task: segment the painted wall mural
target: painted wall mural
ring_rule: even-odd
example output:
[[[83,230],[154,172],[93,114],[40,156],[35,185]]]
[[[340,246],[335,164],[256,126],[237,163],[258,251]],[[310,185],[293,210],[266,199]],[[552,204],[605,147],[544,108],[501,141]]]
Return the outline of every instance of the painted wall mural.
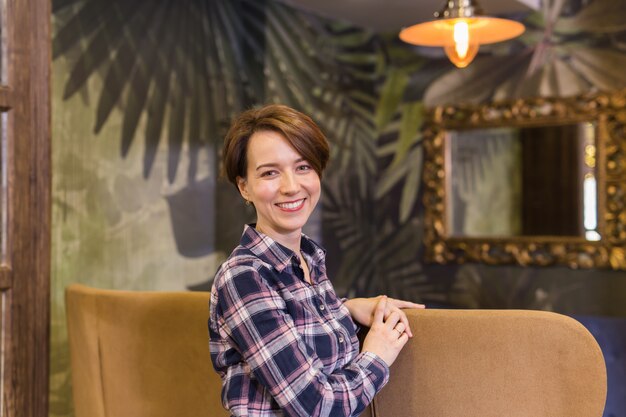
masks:
[[[328,250],[329,272],[339,293],[346,296],[388,294],[437,306],[471,308],[534,308],[581,315],[626,317],[626,274],[618,272],[483,266],[434,266],[423,263],[421,183],[422,163],[422,107],[442,102],[482,102],[496,98],[539,95],[564,96],[582,91],[625,87],[626,41],[626,0],[547,1],[545,9],[522,17],[530,29],[522,38],[482,50],[474,63],[465,70],[455,70],[446,58],[399,42],[396,34],[374,33],[346,23],[323,19],[270,0],[187,0],[183,1],[57,0],[53,1],[53,276],[50,416],[73,416],[63,296],[64,287],[73,281],[108,288],[159,290],[208,290],[216,268],[237,242],[244,222],[254,220],[233,187],[218,179],[220,144],[232,115],[250,106],[267,102],[282,102],[312,115],[328,135],[332,145],[332,160],[324,181],[323,202],[307,232],[321,241]],[[624,357],[614,358],[618,367],[624,365]]]

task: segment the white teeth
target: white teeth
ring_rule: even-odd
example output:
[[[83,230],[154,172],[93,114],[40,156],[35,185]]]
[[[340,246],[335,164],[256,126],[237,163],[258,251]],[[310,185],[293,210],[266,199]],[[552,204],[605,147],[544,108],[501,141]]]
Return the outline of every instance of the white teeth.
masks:
[[[276,204],[281,208],[291,210],[295,209],[301,206],[304,202],[304,200],[299,200],[299,201],[288,203],[284,203]]]

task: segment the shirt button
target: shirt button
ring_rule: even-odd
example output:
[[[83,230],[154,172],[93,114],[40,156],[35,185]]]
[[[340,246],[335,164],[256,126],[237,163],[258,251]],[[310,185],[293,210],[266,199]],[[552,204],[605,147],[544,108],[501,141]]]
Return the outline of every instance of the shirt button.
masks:
[[[344,343],[344,339],[343,336],[340,336],[338,339],[339,343]]]
[[[324,312],[325,308],[324,304],[321,304],[319,308],[322,312],[323,310]]]

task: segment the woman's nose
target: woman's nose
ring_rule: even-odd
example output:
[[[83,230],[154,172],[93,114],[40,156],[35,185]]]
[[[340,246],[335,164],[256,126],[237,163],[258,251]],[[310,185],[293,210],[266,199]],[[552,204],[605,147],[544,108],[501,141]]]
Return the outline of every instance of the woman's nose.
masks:
[[[292,194],[298,191],[299,187],[299,184],[294,174],[288,173],[283,173],[281,180],[281,192],[285,194]]]

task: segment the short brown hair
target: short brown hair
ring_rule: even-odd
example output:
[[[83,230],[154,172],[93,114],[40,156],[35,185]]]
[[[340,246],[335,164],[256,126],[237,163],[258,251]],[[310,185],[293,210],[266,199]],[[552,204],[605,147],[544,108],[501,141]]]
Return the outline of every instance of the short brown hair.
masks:
[[[312,167],[321,178],[329,157],[329,147],[327,139],[318,126],[310,117],[285,105],[271,104],[255,109],[247,110],[234,119],[225,138],[222,158],[223,166],[223,175],[237,187],[237,177],[245,178],[247,173],[247,146],[250,138],[255,132],[264,131],[273,131],[282,135],[290,144]]]

